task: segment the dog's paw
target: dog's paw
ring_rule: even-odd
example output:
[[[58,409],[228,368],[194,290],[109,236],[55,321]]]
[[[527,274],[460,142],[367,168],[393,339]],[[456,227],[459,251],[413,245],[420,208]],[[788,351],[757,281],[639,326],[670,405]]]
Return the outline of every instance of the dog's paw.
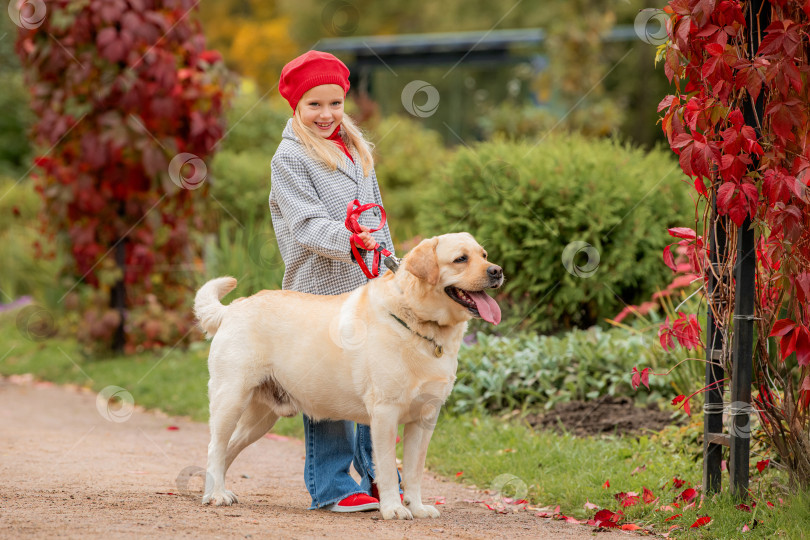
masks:
[[[226,490],[220,491],[207,494],[203,497],[202,504],[212,504],[216,506],[223,506],[221,505],[229,506],[239,501],[233,492]]]
[[[395,505],[382,507],[380,511],[382,515],[383,519],[387,520],[392,519],[402,519],[409,520],[414,518],[413,513],[401,504],[397,504]]]
[[[437,518],[440,516],[440,512],[436,508],[432,506],[428,506],[420,505],[419,506],[411,505],[409,508],[415,518]]]

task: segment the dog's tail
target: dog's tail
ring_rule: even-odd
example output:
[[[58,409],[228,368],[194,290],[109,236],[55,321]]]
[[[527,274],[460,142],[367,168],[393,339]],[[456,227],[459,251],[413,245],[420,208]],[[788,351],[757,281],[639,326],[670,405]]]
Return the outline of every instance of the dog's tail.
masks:
[[[234,289],[237,285],[237,280],[232,277],[220,277],[209,281],[199,289],[195,297],[194,312],[198,320],[201,327],[209,338],[213,337],[220,326],[223,318],[226,312],[227,307],[222,305],[220,299]]]

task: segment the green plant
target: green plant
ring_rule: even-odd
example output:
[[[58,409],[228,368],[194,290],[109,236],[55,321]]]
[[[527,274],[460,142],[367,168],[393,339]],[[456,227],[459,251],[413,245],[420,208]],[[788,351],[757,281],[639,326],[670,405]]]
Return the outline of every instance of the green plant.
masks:
[[[233,296],[248,296],[265,289],[280,289],[284,272],[284,266],[271,225],[268,211],[263,219],[250,217],[242,226],[228,219],[221,221],[217,236],[208,236],[205,248],[205,279],[200,279],[196,286],[201,286],[206,280],[221,276],[229,275],[238,279],[238,287]]]
[[[668,270],[660,263],[661,251],[667,243],[666,227],[687,218],[692,212],[686,188],[671,180],[681,176],[674,161],[660,150],[646,153],[611,140],[589,140],[577,135],[551,137],[537,143],[494,141],[459,150],[433,178],[431,201],[419,214],[430,234],[470,231],[487,249],[491,260],[502,266],[507,280],[500,294],[506,327],[548,332],[574,327],[586,327],[618,313],[625,303],[637,303],[666,283]]]
[[[500,337],[478,333],[476,344],[462,347],[460,351],[457,381],[446,407],[453,412],[466,412],[474,410],[485,410],[493,412],[507,412],[512,410],[542,407],[549,409],[556,403],[573,400],[592,400],[605,395],[618,396],[632,393],[632,368],[641,364],[655,371],[673,363],[683,352],[663,353],[657,345],[656,338],[642,332],[620,328],[605,330],[594,327],[587,330],[575,329],[558,337],[527,334],[511,337]],[[677,395],[668,379],[661,377],[651,377],[649,392],[639,392],[635,397],[638,402],[654,402]]]
[[[370,138],[376,143],[375,156],[375,168],[394,241],[396,245],[417,235],[424,235],[426,231],[417,219],[420,207],[432,205],[427,192],[431,182],[431,172],[445,163],[450,151],[445,149],[440,135],[435,131],[426,128],[411,118],[399,115],[392,115],[380,121]]]

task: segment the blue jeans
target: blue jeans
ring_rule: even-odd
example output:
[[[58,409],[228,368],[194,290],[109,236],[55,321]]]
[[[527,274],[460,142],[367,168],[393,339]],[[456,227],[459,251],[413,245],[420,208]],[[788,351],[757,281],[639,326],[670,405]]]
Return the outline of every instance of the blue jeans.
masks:
[[[306,459],[305,464],[305,482],[312,499],[311,509],[320,508],[327,505],[338,502],[351,495],[359,493],[371,494],[371,484],[375,477],[372,456],[370,429],[367,425],[358,424],[348,421],[333,421],[327,420],[316,422],[303,414],[305,433]],[[361,479],[360,485],[349,475],[352,462]]]

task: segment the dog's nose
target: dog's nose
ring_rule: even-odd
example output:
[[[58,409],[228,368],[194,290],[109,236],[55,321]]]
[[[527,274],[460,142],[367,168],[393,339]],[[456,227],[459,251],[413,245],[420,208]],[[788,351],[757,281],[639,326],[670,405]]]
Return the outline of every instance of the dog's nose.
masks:
[[[501,267],[495,265],[491,265],[487,270],[487,272],[490,278],[495,280],[499,279],[503,277],[503,272]]]

